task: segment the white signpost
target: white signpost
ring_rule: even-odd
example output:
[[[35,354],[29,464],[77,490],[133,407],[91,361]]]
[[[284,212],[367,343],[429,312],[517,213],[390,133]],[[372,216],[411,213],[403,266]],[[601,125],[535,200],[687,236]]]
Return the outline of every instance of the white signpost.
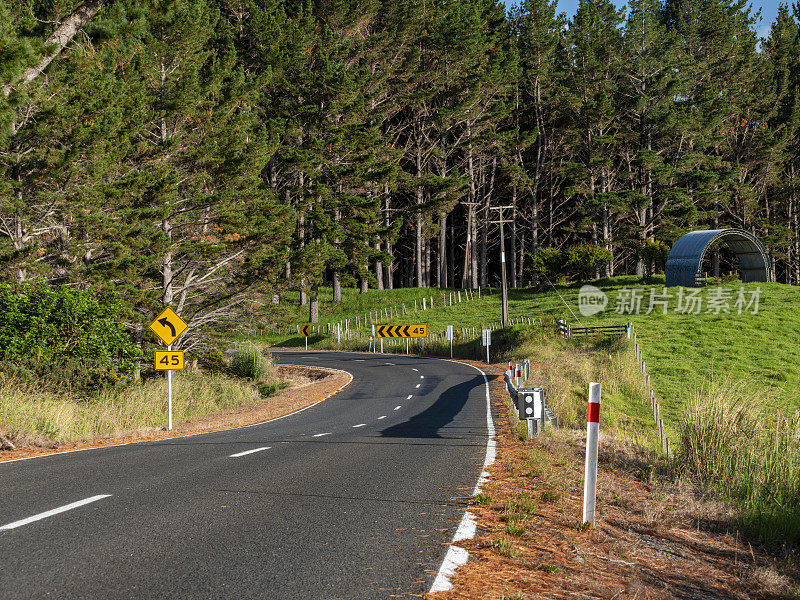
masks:
[[[491,334],[491,329],[482,329],[482,338],[483,344],[486,348],[486,361],[488,365],[490,362],[490,356]]]
[[[447,328],[447,338],[450,343],[450,357],[453,358],[453,340],[454,336],[453,327],[452,325],[448,325]]]
[[[166,370],[168,385],[168,430],[172,431],[172,370],[181,370],[184,366],[183,352],[172,352],[172,343],[188,328],[188,324],[168,306],[148,326],[167,347],[167,353],[161,352],[156,354],[155,366],[156,370]]]

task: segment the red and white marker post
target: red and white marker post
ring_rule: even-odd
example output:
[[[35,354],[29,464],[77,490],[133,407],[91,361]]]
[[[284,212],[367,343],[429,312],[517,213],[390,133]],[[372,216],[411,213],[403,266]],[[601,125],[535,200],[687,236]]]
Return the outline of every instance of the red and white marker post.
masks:
[[[597,475],[599,420],[601,397],[601,384],[592,382],[589,385],[589,396],[587,422],[587,435],[584,490],[583,523],[594,523],[595,510]]]

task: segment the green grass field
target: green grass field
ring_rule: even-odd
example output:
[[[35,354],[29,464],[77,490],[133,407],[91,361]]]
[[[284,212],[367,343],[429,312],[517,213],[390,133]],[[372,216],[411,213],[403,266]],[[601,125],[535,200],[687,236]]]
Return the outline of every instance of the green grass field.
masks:
[[[540,292],[518,288],[509,292],[509,312],[513,320],[521,317],[541,319],[546,327],[554,319],[566,319],[572,326],[633,323],[668,427],[673,429],[682,416],[687,400],[712,383],[743,381],[776,411],[788,413],[800,408],[797,391],[800,384],[799,344],[800,340],[800,288],[779,284],[741,284],[737,282],[700,288],[702,303],[699,314],[677,313],[677,290],[672,287],[666,315],[662,314],[660,305],[647,315],[652,288],[658,301],[664,283],[641,284],[635,276],[593,282],[609,297],[605,311],[592,316],[582,316],[578,309],[579,287],[561,287]],[[354,328],[356,318],[392,306],[401,311],[401,317],[380,318],[379,322],[426,323],[430,332],[442,334],[448,325],[479,328],[481,324],[496,323],[500,320],[500,296],[496,288],[468,302],[462,290],[462,303],[449,306],[451,290],[447,290],[448,305],[442,306],[442,290],[413,288],[359,293],[352,289],[343,289],[343,300],[339,308],[332,303],[330,289],[321,290],[321,324],[349,321],[350,329]],[[307,321],[307,308],[299,308],[298,298],[289,295],[277,310],[268,309],[270,316],[287,329]],[[287,335],[266,335],[261,339],[272,344],[303,346],[303,339],[293,333]],[[753,315],[753,305],[739,313],[736,302],[741,287],[748,302],[760,287],[758,311]],[[725,301],[719,313],[708,312],[708,301],[721,291],[728,292],[727,313],[723,312]],[[642,298],[639,314],[627,314],[632,290]],[[413,311],[414,299],[420,309],[422,296],[434,298],[434,309]],[[330,344],[331,336],[317,335],[311,338],[311,347],[325,347]],[[362,327],[359,334],[367,335],[369,330]],[[402,315],[403,302],[409,314]],[[462,344],[473,341],[461,339]]]

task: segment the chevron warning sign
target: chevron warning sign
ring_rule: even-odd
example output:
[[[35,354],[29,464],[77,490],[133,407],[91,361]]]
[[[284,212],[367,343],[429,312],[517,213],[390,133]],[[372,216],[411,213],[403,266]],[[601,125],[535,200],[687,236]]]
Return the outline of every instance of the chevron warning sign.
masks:
[[[311,330],[311,326],[307,324],[305,325],[304,325],[300,328],[301,332],[304,337],[308,337],[311,335],[310,330]]]
[[[407,338],[426,337],[427,333],[427,325],[376,325],[376,335],[380,338]]]

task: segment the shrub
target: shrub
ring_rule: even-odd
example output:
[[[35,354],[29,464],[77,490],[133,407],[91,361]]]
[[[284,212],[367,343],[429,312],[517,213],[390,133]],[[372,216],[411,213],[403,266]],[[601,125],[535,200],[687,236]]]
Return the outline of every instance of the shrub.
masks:
[[[580,245],[561,250],[554,248],[541,248],[531,258],[532,270],[552,277],[573,276],[584,278],[590,276],[592,272],[613,259],[613,253],[601,245]]]
[[[117,318],[124,308],[116,297],[97,298],[93,292],[73,289],[63,286],[53,287],[43,281],[14,287],[0,284],[0,345],[6,365],[1,366],[5,371],[14,363],[17,368],[25,366],[38,375],[49,376],[55,381],[67,381],[80,387],[87,387],[133,375],[141,352]]]
[[[668,245],[660,241],[651,242],[646,240],[644,246],[638,250],[639,255],[644,262],[648,277],[652,276],[654,272],[664,271],[670,248]]]
[[[238,377],[250,379],[254,381],[259,381],[263,379],[270,370],[271,365],[269,361],[258,347],[253,344],[248,344],[236,351],[231,364],[231,371]]]

